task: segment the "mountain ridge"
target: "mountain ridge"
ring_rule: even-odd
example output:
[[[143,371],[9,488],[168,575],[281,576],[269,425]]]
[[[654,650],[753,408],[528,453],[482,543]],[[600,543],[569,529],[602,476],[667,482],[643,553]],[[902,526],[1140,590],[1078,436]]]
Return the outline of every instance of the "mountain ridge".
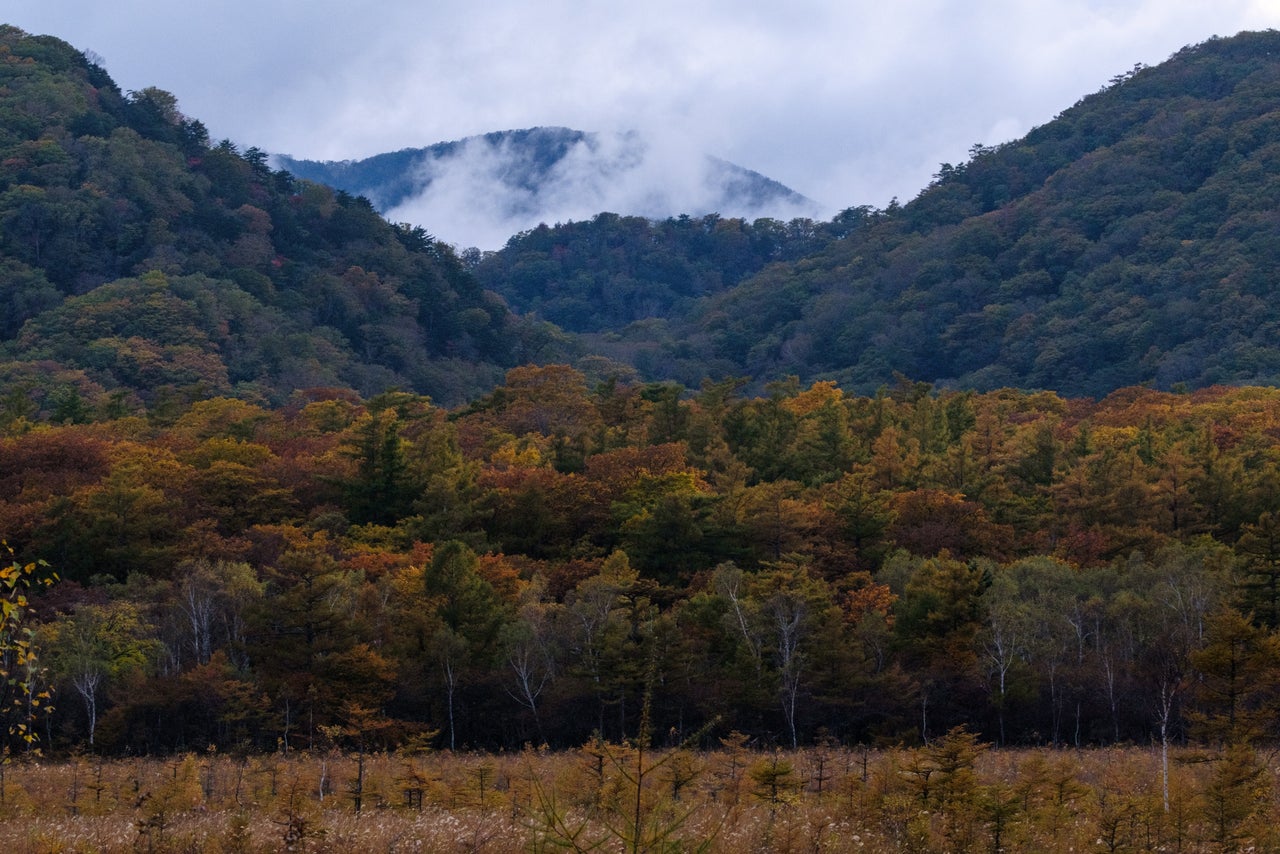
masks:
[[[635,132],[604,134],[550,125],[484,134],[350,160],[313,161],[276,153],[272,161],[292,174],[368,198],[383,215],[433,228],[416,213],[424,204],[442,220],[458,219],[458,212],[431,203],[444,185],[450,201],[462,205],[491,204],[494,223],[508,226],[507,236],[543,223],[579,220],[602,211],[660,219],[680,214],[697,215],[715,213],[727,216],[816,215],[819,204],[769,177],[711,155],[694,155],[682,148],[677,152]]]
[[[828,222],[683,216],[658,219],[602,214],[514,233],[501,251],[459,253],[421,228],[390,224],[364,199],[272,169],[264,152],[211,141],[200,121],[181,115],[174,96],[156,89],[122,94],[105,71],[63,42],[3,27],[0,40],[0,389],[35,418],[76,411],[75,400],[106,408],[117,394],[139,407],[224,393],[279,403],[316,386],[372,393],[399,386],[457,404],[492,386],[509,366],[557,361],[588,366],[592,380],[615,376],[685,385],[745,376],[761,392],[772,382],[829,380],[865,393],[907,378],[949,388],[1039,388],[1088,397],[1142,383],[1163,389],[1280,382],[1280,307],[1273,273],[1280,260],[1280,33],[1246,33],[1185,48],[1160,65],[1129,71],[1017,141],[974,149],[965,164],[942,164],[930,187],[904,205],[850,207]]]

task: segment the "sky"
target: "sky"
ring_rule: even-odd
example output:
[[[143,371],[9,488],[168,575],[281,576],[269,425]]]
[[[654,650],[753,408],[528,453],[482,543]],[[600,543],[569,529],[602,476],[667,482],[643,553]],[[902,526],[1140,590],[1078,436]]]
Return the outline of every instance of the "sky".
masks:
[[[824,217],[848,207],[914,198],[943,163],[962,163],[973,144],[993,145],[1020,137],[1139,63],[1155,66],[1184,46],[1246,30],[1280,28],[1280,0],[741,0],[647,0],[635,3],[558,0],[236,0],[194,4],[163,0],[4,0],[0,19],[33,34],[51,34],[97,56],[123,90],[156,86],[175,94],[182,112],[205,123],[212,137],[305,159],[344,160],[514,128],[557,126],[607,133],[635,131],[655,141],[655,151],[709,153],[766,175],[817,201]],[[443,208],[422,213],[444,218]]]

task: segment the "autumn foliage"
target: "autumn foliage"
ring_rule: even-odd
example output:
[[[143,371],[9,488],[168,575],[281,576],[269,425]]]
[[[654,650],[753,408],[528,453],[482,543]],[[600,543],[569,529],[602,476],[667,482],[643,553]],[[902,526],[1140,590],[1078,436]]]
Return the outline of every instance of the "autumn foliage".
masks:
[[[455,747],[578,746],[593,736],[620,740],[635,731],[648,683],[655,731],[690,734],[709,722],[786,746],[810,743],[821,731],[845,743],[918,742],[963,724],[994,744],[1255,743],[1274,738],[1278,662],[1280,393],[1262,388],[1217,388],[1184,395],[1129,388],[1098,402],[1024,392],[942,392],[906,382],[871,397],[847,396],[831,383],[774,385],[767,397],[742,397],[727,383],[688,392],[670,385],[591,384],[573,368],[513,369],[506,384],[467,406],[445,411],[420,396],[398,392],[367,399],[318,391],[277,409],[219,397],[176,409],[104,413],[69,424],[10,419],[0,440],[0,522],[20,561],[46,560],[64,580],[41,596],[31,624],[45,689],[57,692],[56,712],[42,724],[43,748],[165,753],[212,745],[223,751],[313,749],[325,727],[346,727],[356,701],[368,750],[415,744]]]

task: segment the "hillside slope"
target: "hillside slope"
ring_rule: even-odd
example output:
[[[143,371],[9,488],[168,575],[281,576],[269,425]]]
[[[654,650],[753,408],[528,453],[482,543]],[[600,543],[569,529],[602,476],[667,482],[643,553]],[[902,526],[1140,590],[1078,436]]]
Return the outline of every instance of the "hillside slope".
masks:
[[[799,217],[786,223],[766,217],[750,221],[711,214],[701,217],[680,216],[658,221],[601,213],[587,221],[535,228],[512,236],[502,251],[484,254],[475,265],[475,273],[484,286],[501,295],[516,312],[532,312],[571,332],[606,332],[651,319],[678,318],[694,311],[697,300],[730,289],[769,264],[786,259],[794,260],[813,253],[846,231],[841,219],[826,224]]]
[[[1184,50],[1159,67],[1137,69],[1021,139],[993,150],[976,150],[969,164],[941,170],[934,185],[902,209],[868,215],[865,227],[810,258],[765,273],[705,309],[686,335],[697,339],[701,366],[718,360],[752,376],[823,375],[863,389],[888,381],[893,371],[958,387],[1043,387],[1074,395],[1098,395],[1131,384],[1204,386],[1220,382],[1273,383],[1280,379],[1280,308],[1274,271],[1280,268],[1280,33],[1270,32],[1217,40]]]
[[[781,254],[735,286],[702,291],[700,303],[674,300],[652,320],[597,337],[599,351],[639,366],[646,376],[696,384],[705,376],[750,376],[762,383],[790,375],[839,380],[845,388],[870,391],[900,375],[950,386],[1050,388],[1070,395],[1100,395],[1129,384],[1150,383],[1162,388],[1280,381],[1280,310],[1274,271],[1280,268],[1280,33],[1249,33],[1185,48],[1161,66],[1134,69],[1021,139],[993,148],[976,147],[965,165],[943,164],[932,185],[905,206],[847,209],[801,257]],[[588,267],[598,244],[567,228],[509,246],[485,264],[507,278],[486,276],[487,285],[505,294],[520,293],[528,277],[547,269],[547,258],[564,271]],[[640,277],[636,265],[612,275],[555,281],[561,292],[541,300],[571,303],[590,293],[626,293]]]
[[[484,292],[449,249],[417,229],[390,226],[366,201],[272,170],[256,148],[241,152],[228,142],[212,145],[202,124],[180,114],[174,96],[156,89],[122,93],[104,70],[55,37],[31,37],[14,27],[0,27],[0,386],[16,408],[49,412],[66,400],[72,411],[108,400],[144,402],[231,393],[278,403],[307,387],[334,386],[370,393],[400,385],[454,403],[492,385],[505,367],[524,359],[540,333],[515,319],[498,298]]]
[[[788,376],[836,380],[851,391],[871,391],[899,376],[959,388],[1023,387],[1094,396],[1142,382],[1162,388],[1280,381],[1280,307],[1273,274],[1280,262],[1280,33],[1247,33],[1186,48],[1158,67],[1134,69],[1023,138],[994,148],[975,147],[967,164],[944,165],[918,199],[883,210],[852,206],[829,223],[704,218],[655,221],[609,215],[516,235],[501,252],[463,259],[421,229],[387,224],[367,201],[271,169],[263,152],[210,143],[201,124],[180,114],[173,96],[155,89],[122,94],[103,70],[57,39],[0,28],[0,386],[10,411],[74,416],[83,408],[232,394],[279,403],[301,389],[332,386],[370,393],[401,386],[453,404],[491,387],[510,365],[591,355],[634,368],[644,378],[696,386],[705,378],[751,376],[757,387]],[[503,304],[553,320],[578,338],[513,313]]]

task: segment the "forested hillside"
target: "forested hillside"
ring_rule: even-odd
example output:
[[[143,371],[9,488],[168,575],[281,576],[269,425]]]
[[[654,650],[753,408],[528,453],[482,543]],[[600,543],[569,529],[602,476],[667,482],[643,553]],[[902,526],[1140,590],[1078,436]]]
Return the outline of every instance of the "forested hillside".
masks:
[[[104,71],[56,39],[30,37],[5,29],[0,203],[4,362],[0,376],[15,405],[46,414],[120,401],[191,400],[217,392],[280,403],[300,387],[336,386],[367,394],[398,386],[456,404],[492,386],[505,367],[524,362],[593,356],[591,371],[698,385],[704,378],[749,377],[757,392],[771,380],[830,378],[865,394],[901,375],[954,388],[1023,387],[1097,396],[1136,382],[1167,388],[1275,380],[1280,370],[1270,272],[1280,266],[1273,213],[1280,145],[1280,34],[1255,32],[1187,48],[1159,67],[1134,69],[1026,137],[994,148],[975,147],[969,163],[942,166],[934,184],[906,205],[849,208],[830,222],[681,217],[657,222],[613,215],[516,234],[502,251],[461,260],[422,230],[386,224],[365,201],[269,169],[263,152],[210,144],[202,124],[179,113],[173,96],[157,90],[121,94]],[[548,320],[581,337],[562,336],[538,320]]]
[[[1097,396],[1130,384],[1201,387],[1219,382],[1272,382],[1280,377],[1280,304],[1272,297],[1280,261],[1276,214],[1280,183],[1280,34],[1268,31],[1215,40],[1185,49],[1160,66],[1134,69],[1021,139],[994,147],[974,146],[968,163],[942,166],[933,184],[914,200],[882,210],[853,206],[828,226],[799,221],[784,228],[821,237],[837,225],[835,239],[803,242],[803,255],[761,254],[749,235],[784,230],[782,223],[706,223],[703,244],[672,242],[673,224],[654,224],[645,241],[619,238],[619,222],[611,219],[519,236],[479,267],[488,287],[573,328],[583,328],[582,305],[601,305],[610,320],[652,319],[591,340],[596,351],[640,367],[643,376],[695,385],[704,377],[749,376],[761,384],[788,376],[836,379],[847,389],[869,393],[898,374],[958,388],[1037,388]],[[705,274],[706,242],[723,240],[726,229],[741,243],[721,278]],[[693,307],[689,297],[710,297]]]
[[[98,408],[110,401],[191,400],[226,392],[279,403],[300,387],[338,386],[370,393],[398,385],[456,403],[494,384],[504,368],[535,355],[538,335],[511,316],[500,300],[484,293],[450,250],[419,229],[389,226],[367,202],[269,169],[261,151],[211,143],[201,122],[182,116],[172,95],[155,89],[122,94],[105,72],[62,41],[0,28],[0,347],[0,385],[16,405],[46,412]]]
[[[476,275],[485,286],[502,295],[516,312],[536,314],[570,332],[585,333],[623,330],[634,323],[656,318],[676,319],[694,313],[698,299],[728,290],[772,262],[805,258],[849,230],[848,218],[838,218],[827,224],[801,218],[787,223],[769,219],[747,220],[710,215],[699,217],[682,216],[659,221],[601,213],[589,221],[536,228],[513,236],[504,250],[472,258]]]

